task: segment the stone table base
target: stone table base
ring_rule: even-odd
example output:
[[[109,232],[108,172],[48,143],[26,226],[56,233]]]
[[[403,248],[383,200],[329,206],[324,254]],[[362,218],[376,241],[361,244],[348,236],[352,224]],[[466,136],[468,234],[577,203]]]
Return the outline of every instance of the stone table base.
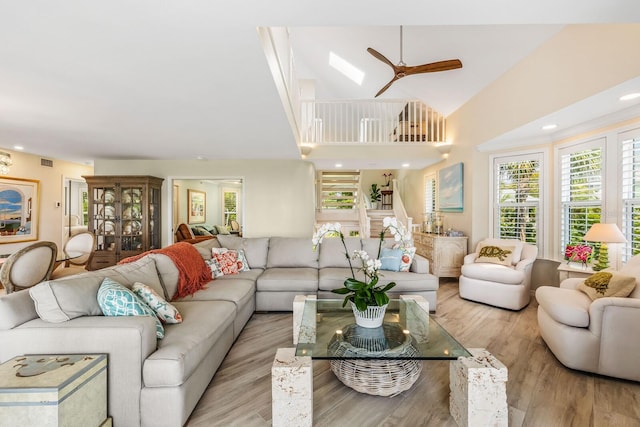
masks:
[[[311,357],[295,357],[295,348],[278,348],[272,368],[272,426],[277,427],[301,427],[312,426],[313,420],[313,374]]]
[[[508,410],[506,392],[506,385],[508,374],[506,367],[485,349],[468,349],[472,357],[461,358],[450,362],[450,413],[460,427],[469,427],[508,426]]]

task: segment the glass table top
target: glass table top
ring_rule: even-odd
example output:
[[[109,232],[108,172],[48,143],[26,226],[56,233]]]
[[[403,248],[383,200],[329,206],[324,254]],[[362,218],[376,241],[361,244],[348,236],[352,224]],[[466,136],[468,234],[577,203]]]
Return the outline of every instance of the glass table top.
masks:
[[[296,356],[309,356],[313,359],[394,359],[449,360],[471,356],[468,351],[413,300],[391,300],[387,308],[383,325],[377,328],[364,328],[356,325],[354,315],[350,306],[342,307],[342,300],[326,299],[306,299],[296,351]]]

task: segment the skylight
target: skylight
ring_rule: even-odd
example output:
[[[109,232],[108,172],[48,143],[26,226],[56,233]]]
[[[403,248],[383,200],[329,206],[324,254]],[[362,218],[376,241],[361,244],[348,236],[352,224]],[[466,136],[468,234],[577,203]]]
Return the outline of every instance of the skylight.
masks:
[[[335,69],[356,83],[356,84],[361,85],[364,77],[364,72],[360,70],[350,63],[341,57],[334,53],[335,52],[330,51],[329,60],[329,64]]]

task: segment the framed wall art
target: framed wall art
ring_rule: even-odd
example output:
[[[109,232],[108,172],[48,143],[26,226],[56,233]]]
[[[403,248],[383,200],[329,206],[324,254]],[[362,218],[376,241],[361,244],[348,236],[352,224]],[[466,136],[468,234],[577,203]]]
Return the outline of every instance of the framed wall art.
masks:
[[[38,236],[39,212],[39,181],[26,179],[12,178],[0,178],[0,244],[20,242],[37,240]]]
[[[188,224],[200,223],[204,223],[206,220],[206,193],[201,191],[188,189]]]
[[[458,163],[442,169],[438,171],[439,197],[439,210],[446,212],[463,212],[463,163]]]

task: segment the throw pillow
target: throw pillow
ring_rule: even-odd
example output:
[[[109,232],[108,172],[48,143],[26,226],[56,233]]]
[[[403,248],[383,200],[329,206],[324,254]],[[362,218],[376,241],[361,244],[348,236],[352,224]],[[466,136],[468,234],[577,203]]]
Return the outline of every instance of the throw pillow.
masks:
[[[215,226],[218,234],[225,235],[230,235],[230,233],[226,226],[218,225]]]
[[[593,300],[604,297],[627,297],[634,289],[636,285],[636,281],[635,277],[622,275],[615,273],[602,271],[594,274],[586,279],[583,283],[579,284],[577,288],[588,295]]]
[[[237,254],[236,250],[232,251],[228,250],[219,252],[213,248],[212,259],[218,263],[221,270],[224,275],[230,275],[239,273]]]
[[[400,269],[401,272],[406,272],[410,271],[411,265],[416,252],[416,247],[404,247],[399,249],[403,252],[402,253]]]
[[[403,253],[401,249],[396,249],[382,248],[380,257],[381,265],[380,270],[395,271],[399,271],[401,265]]]
[[[514,247],[510,246],[497,246],[489,245],[487,246],[482,246],[479,251],[475,262],[480,263],[491,263],[503,265],[508,266],[512,266],[512,256]]]
[[[159,339],[164,338],[164,329],[160,321],[153,310],[130,290],[112,279],[107,277],[102,282],[98,291],[97,297],[98,303],[102,311],[105,316],[150,316],[154,318],[156,322],[156,334]]]
[[[238,249],[236,250],[237,254],[237,258],[238,266],[239,271],[250,271],[250,268],[243,249]]]
[[[99,276],[82,274],[59,279],[54,281],[46,281],[29,288],[29,293],[39,317],[46,322],[57,323],[64,322],[80,316],[100,316],[102,312],[96,299],[97,293],[103,278]]]
[[[161,321],[172,324],[181,323],[183,319],[177,309],[154,291],[151,287],[139,282],[135,282],[132,289],[136,295],[151,307]]]
[[[212,274],[212,278],[217,278],[224,275],[224,274],[221,267],[219,263],[216,259],[212,257],[211,259],[205,260],[205,262],[209,267],[211,270]]]

